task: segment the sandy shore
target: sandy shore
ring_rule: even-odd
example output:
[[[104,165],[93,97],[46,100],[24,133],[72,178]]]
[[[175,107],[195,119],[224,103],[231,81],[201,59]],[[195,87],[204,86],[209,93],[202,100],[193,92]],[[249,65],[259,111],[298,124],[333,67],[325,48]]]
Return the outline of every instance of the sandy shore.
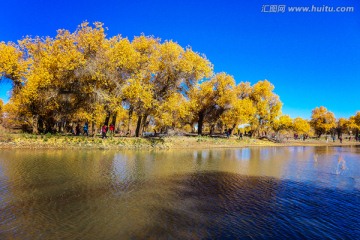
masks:
[[[117,137],[102,139],[100,137],[68,136],[43,135],[41,136],[21,134],[10,134],[6,135],[0,136],[0,149],[68,149],[77,148],[100,149],[189,149],[212,148],[232,148],[260,146],[341,146],[360,145],[360,142],[344,140],[342,144],[338,141],[334,142],[327,142],[324,140],[310,139],[305,141],[297,140],[291,140],[281,143],[274,143],[266,140],[262,140],[246,138],[241,140],[235,137],[229,139],[223,138],[197,137],[173,137],[151,138],[137,138]]]

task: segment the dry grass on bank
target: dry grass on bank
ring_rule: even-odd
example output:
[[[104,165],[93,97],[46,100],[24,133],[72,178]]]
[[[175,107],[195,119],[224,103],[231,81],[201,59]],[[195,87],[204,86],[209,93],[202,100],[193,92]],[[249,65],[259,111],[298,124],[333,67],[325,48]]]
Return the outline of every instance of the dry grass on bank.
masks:
[[[224,138],[216,138],[200,136],[188,137],[181,136],[167,137],[140,138],[130,137],[109,137],[105,139],[101,139],[100,136],[93,137],[79,136],[69,136],[45,134],[46,135],[16,134],[7,133],[0,130],[0,148],[12,148],[41,149],[61,149],[78,148],[101,149],[160,149],[215,148],[231,148],[257,146],[335,146],[356,145],[360,145],[360,142],[344,140],[342,144],[338,141],[334,143],[323,140],[310,139],[305,141],[297,140],[298,141],[292,140],[282,143],[274,143],[266,140],[262,140],[247,138],[241,140],[236,137],[232,137],[228,139]]]

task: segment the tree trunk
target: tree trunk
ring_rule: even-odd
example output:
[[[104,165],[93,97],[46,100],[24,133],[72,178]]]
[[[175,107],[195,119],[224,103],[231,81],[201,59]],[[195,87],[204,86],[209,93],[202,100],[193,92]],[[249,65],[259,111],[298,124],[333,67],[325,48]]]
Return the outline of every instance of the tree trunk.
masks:
[[[53,131],[55,123],[54,119],[52,118],[50,118],[46,120],[45,123],[45,133],[52,133],[55,131]]]
[[[220,134],[223,134],[225,131],[225,125],[223,124],[221,124]]]
[[[203,113],[199,113],[198,128],[198,135],[202,135],[202,131],[204,118],[204,114]]]
[[[62,133],[63,131],[63,125],[64,125],[62,120],[59,122],[58,123],[57,128],[59,133]]]
[[[116,126],[117,112],[113,112],[113,114],[111,115],[113,115],[111,123],[112,125]]]
[[[97,132],[97,128],[95,123],[93,120],[91,123],[92,132],[92,136],[95,137]]]
[[[236,124],[233,124],[233,126],[231,130],[230,136],[232,136],[234,132],[234,130],[236,126]]]
[[[319,139],[320,139],[320,138],[322,134],[321,132],[318,132],[317,135]]]
[[[215,130],[215,124],[212,124],[210,128],[210,135],[213,135]]]
[[[251,128],[251,135],[250,136],[251,138],[256,137],[256,135],[257,133],[259,137],[259,133],[260,129],[259,131],[259,125],[257,128],[253,130]]]
[[[142,132],[141,130],[141,135],[145,130],[145,129],[147,126],[147,121],[146,123],[147,117],[149,115],[145,114],[144,114],[142,119],[141,128]]]
[[[128,120],[127,133],[130,133],[130,128],[131,122],[133,111],[133,110],[131,107],[129,110],[129,116]]]
[[[106,111],[106,115],[105,119],[104,124],[108,126],[109,124],[110,117],[111,115],[110,111]]]
[[[259,118],[259,123],[257,127],[253,132],[252,130],[251,137],[251,138],[254,137],[258,137],[260,136],[260,132],[262,129],[262,118]]]
[[[342,135],[342,131],[339,127],[339,129],[337,129],[337,134],[339,139]]]
[[[141,115],[139,116],[138,117],[137,125],[136,127],[135,136],[138,137],[142,135],[142,124],[143,116]]]
[[[32,132],[33,134],[37,134],[39,133],[38,124],[39,116],[37,115],[33,115],[32,128]]]
[[[44,131],[44,122],[42,118],[42,117],[39,116],[38,119],[38,131],[39,133],[43,133]]]

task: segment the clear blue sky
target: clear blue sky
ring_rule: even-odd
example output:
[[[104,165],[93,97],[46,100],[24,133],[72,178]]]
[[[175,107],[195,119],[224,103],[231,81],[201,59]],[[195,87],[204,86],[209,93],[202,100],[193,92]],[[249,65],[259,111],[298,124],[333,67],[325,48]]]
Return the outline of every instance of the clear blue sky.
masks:
[[[26,35],[37,36],[55,36],[57,29],[64,28],[73,31],[84,19],[90,22],[101,21],[109,28],[107,36],[120,35],[131,38],[142,33],[176,41],[183,46],[191,45],[194,50],[205,54],[214,65],[216,72],[224,71],[234,76],[237,82],[248,81],[253,84],[259,80],[267,79],[275,85],[275,91],[284,103],[283,112],[293,117],[300,116],[309,118],[313,108],[323,105],[335,113],[336,117],[348,117],[360,109],[360,0],[296,0],[196,1],[192,0],[172,1],[151,0],[147,1],[49,1],[32,1],[6,0],[1,2],[0,41],[16,41]],[[352,13],[261,13],[263,4],[280,4],[288,6],[352,6],[356,10]],[[7,102],[10,84],[3,80],[0,84],[0,97]]]

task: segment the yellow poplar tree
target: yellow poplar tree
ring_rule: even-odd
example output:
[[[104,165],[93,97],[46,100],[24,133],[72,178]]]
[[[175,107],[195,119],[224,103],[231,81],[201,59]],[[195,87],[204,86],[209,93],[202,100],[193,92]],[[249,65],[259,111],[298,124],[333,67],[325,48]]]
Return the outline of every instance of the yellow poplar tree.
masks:
[[[122,96],[125,100],[124,104],[129,111],[128,130],[130,129],[130,125],[132,121],[132,116],[134,112],[138,118],[137,121],[136,136],[140,136],[140,131],[141,123],[145,122],[144,118],[144,114],[149,111],[154,103],[153,98],[152,90],[153,86],[149,83],[144,82],[142,76],[135,76],[134,78],[128,79],[126,84],[123,87],[122,92]]]
[[[83,64],[74,72],[76,77],[73,82],[69,83],[70,88],[78,92],[77,99],[78,105],[83,105],[84,110],[88,113],[89,119],[87,119],[93,123],[91,124],[94,134],[96,131],[97,127],[104,122],[108,123],[111,113],[111,107],[117,100],[112,91],[115,89],[116,81],[112,73],[111,62],[109,59],[109,49],[111,45],[110,41],[106,37],[105,29],[102,22],[95,22],[92,27],[88,22],[83,22],[74,33],[75,43],[77,51],[81,53],[84,60]],[[100,112],[99,106],[103,106],[104,110],[106,113],[106,117],[102,119],[96,113]]]
[[[151,105],[147,105],[130,102],[130,108],[136,106],[134,110],[138,116],[136,132],[136,136],[140,136],[145,123],[148,116],[153,115],[156,119],[160,118],[155,114],[162,114],[158,110],[162,108],[167,110],[169,106],[175,107],[171,102],[176,94],[180,93],[186,96],[189,89],[198,81],[203,78],[208,77],[212,74],[212,65],[205,57],[193,52],[189,47],[185,50],[178,44],[171,41],[167,41],[161,44],[159,39],[151,37],[140,36],[135,38],[132,43],[135,49],[140,55],[136,77],[141,85],[145,86],[144,91],[150,90],[152,93]],[[180,113],[183,110],[179,109]],[[124,94],[126,100],[127,98]]]
[[[155,121],[158,128],[165,128],[169,127],[174,128],[179,128],[186,123],[187,119],[190,114],[190,104],[182,94],[175,92],[162,104],[161,104],[157,110],[156,117]]]
[[[45,40],[38,37],[33,39],[27,38],[21,41],[21,45],[25,48],[31,60],[31,66],[26,77],[26,81],[20,93],[14,96],[13,102],[15,110],[16,108],[21,117],[28,117],[33,129],[33,133],[38,133],[38,126],[42,132],[43,122],[44,118],[52,115],[52,111],[58,107],[58,106],[55,100],[57,96],[54,90],[56,85],[54,77],[56,74],[53,67],[56,63],[51,53],[52,43],[52,39],[48,37]]]
[[[13,92],[15,93],[19,92],[21,87],[24,82],[24,76],[28,68],[29,62],[24,58],[24,54],[18,46],[10,42],[7,44],[3,42],[0,42],[0,81],[4,77],[11,80],[14,86]]]
[[[337,122],[337,125],[336,130],[339,138],[342,135],[343,133],[348,132],[350,131],[349,126],[349,119],[343,118],[339,118]]]
[[[2,123],[3,117],[3,111],[4,105],[2,99],[0,99],[0,125]]]
[[[310,122],[315,131],[315,134],[320,138],[321,135],[326,133],[330,131],[331,129],[336,127],[336,120],[334,114],[326,109],[326,108],[322,106],[320,107],[316,107],[316,108],[312,110],[311,122]]]
[[[308,121],[302,118],[298,117],[293,120],[293,128],[294,132],[298,133],[299,134],[310,134],[311,128],[311,127]]]
[[[39,37],[33,39],[27,38],[21,41],[21,45],[25,48],[31,60],[31,66],[27,75],[25,83],[20,97],[21,107],[29,110],[33,116],[33,132],[36,133],[38,132],[37,126],[42,127],[44,121],[47,131],[51,131],[53,125],[57,118],[61,118],[63,113],[67,113],[71,114],[78,104],[73,104],[78,91],[70,86],[77,81],[74,72],[83,62],[82,55],[78,50],[74,42],[74,35],[65,30],[58,30],[57,35],[54,39],[49,37],[44,39]],[[71,104],[74,107],[70,108]]]
[[[235,81],[232,76],[228,75],[225,73],[219,73],[209,80],[203,82],[196,87],[191,89],[189,92],[189,98],[191,102],[191,107],[195,117],[195,120],[198,124],[198,134],[201,135],[203,130],[203,125],[206,120],[211,126],[211,131],[213,131],[214,126],[220,118],[222,114],[231,109],[233,103],[236,99],[236,95],[234,90],[235,86]]]
[[[273,128],[276,133],[288,131],[292,129],[293,127],[293,121],[289,115],[283,115],[278,118],[274,120],[273,124]]]
[[[135,78],[140,65],[140,53],[136,51],[134,47],[131,43],[127,38],[121,38],[121,36],[115,36],[109,40],[110,46],[107,50],[106,54],[108,58],[110,70],[112,77],[113,82],[112,91],[112,104],[110,107],[113,111],[113,119],[112,123],[115,124],[118,113],[123,112],[122,104],[124,96],[122,92],[124,84],[129,84],[128,80]]]
[[[358,136],[359,138],[358,134],[359,136],[360,126],[360,111],[355,114],[355,115],[350,117],[348,123],[348,128],[352,130],[353,131],[354,131],[355,136]]]
[[[154,94],[157,104],[166,112],[172,112],[172,117],[179,117],[172,120],[171,128],[179,127],[189,121],[189,104],[186,100],[189,90],[193,88],[201,79],[210,77],[212,74],[212,65],[206,58],[206,57],[195,52],[190,48],[183,49],[179,44],[168,40],[167,42],[163,43],[160,49],[159,64],[159,68],[154,78],[153,84],[156,86]],[[175,99],[178,99],[179,103],[175,104]],[[160,115],[157,114],[157,119],[160,119]],[[160,111],[156,111],[156,113],[161,113]],[[160,106],[164,105],[164,108]]]
[[[236,99],[232,102],[232,106],[229,111],[226,111],[221,117],[221,121],[224,125],[228,126],[232,126],[232,129],[235,129],[237,125],[241,124],[245,124],[253,121],[256,113],[256,109],[253,102],[250,98],[250,94],[252,90],[249,82],[240,82],[234,90],[236,95]]]
[[[278,96],[273,91],[274,87],[269,81],[265,80],[264,81],[260,81],[253,85],[251,94],[250,95],[250,99],[253,101],[256,108],[256,116],[255,120],[252,124],[253,128],[256,132],[264,130],[272,124],[276,118],[281,114],[281,110],[282,104]]]
[[[151,82],[152,78],[156,72],[158,68],[157,56],[159,55],[160,41],[158,38],[142,36],[133,38],[132,44],[137,56],[137,60],[136,65],[138,66],[135,70],[132,77],[128,79],[122,88],[122,94],[123,100],[128,107],[129,111],[129,125],[131,122],[131,117],[133,112],[138,116],[135,136],[139,137],[146,121],[147,116],[150,114],[155,104],[153,94],[155,86]]]

